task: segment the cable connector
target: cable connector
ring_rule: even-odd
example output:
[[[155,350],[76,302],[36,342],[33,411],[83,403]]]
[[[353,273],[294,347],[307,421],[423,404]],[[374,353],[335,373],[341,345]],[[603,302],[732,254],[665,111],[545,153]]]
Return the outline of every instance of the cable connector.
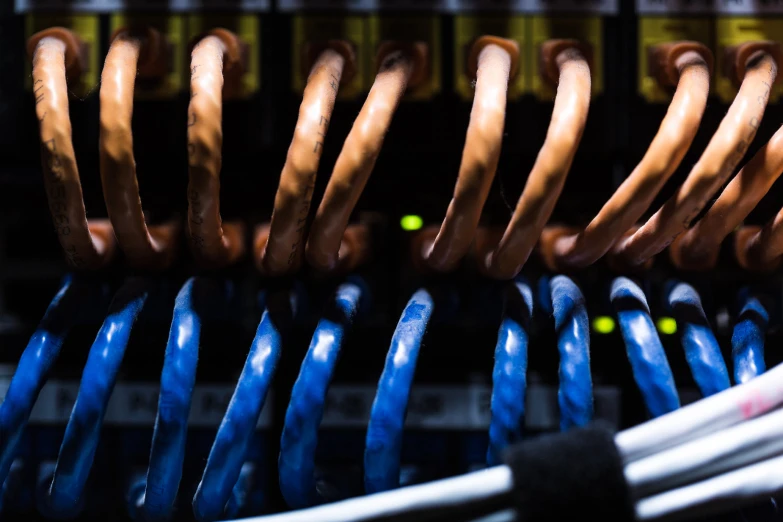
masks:
[[[676,87],[682,70],[688,63],[694,59],[693,52],[706,62],[711,76],[714,66],[714,59],[711,51],[703,43],[692,41],[675,41],[656,45],[649,48],[648,53],[648,74],[656,79],[659,85],[665,88]]]
[[[342,56],[344,60],[344,64],[340,81],[341,86],[350,83],[356,75],[358,70],[355,45],[351,42],[344,40],[328,40],[324,42],[315,42],[306,44],[302,50],[303,54],[302,65],[302,74],[304,78],[308,78],[311,73],[312,68],[320,56],[325,50],[330,49],[336,52]]]
[[[54,38],[61,41],[65,44],[65,61],[66,75],[73,80],[79,77],[87,68],[88,57],[87,56],[89,49],[79,37],[76,33],[64,27],[52,27],[38,32],[31,36],[27,43],[27,52],[30,59],[34,56],[37,47],[41,40],[45,38]]]
[[[428,45],[424,42],[412,42],[386,41],[379,45],[375,63],[377,72],[384,66],[384,62],[393,52],[400,52],[412,60],[412,67],[410,77],[408,81],[408,88],[414,88],[425,82],[430,77],[430,59]]]
[[[112,35],[110,39],[110,43],[124,35],[126,37],[139,39],[142,43],[139,56],[138,67],[138,77],[144,79],[157,79],[161,78],[167,74],[169,70],[170,62],[169,58],[170,54],[168,41],[162,33],[153,27],[145,25],[118,28]]]
[[[591,46],[581,41],[570,39],[549,39],[540,45],[540,74],[543,79],[553,87],[558,85],[560,77],[560,64],[557,62],[563,58],[558,58],[565,52],[576,52],[581,53],[591,70],[593,69],[593,55]]]
[[[763,53],[769,54],[774,60],[779,70],[783,64],[783,51],[779,42],[769,41],[753,41],[744,43],[734,46],[726,47],[724,55],[725,65],[724,70],[727,71],[727,75],[738,89],[745,76],[748,66]],[[781,75],[776,75],[773,83],[778,84],[781,79]]]
[[[468,52],[466,63],[466,75],[474,82],[477,77],[479,56],[484,48],[489,45],[495,45],[505,50],[510,55],[509,83],[515,78],[519,71],[519,58],[520,52],[518,43],[514,40],[488,35],[480,37],[474,41]]]

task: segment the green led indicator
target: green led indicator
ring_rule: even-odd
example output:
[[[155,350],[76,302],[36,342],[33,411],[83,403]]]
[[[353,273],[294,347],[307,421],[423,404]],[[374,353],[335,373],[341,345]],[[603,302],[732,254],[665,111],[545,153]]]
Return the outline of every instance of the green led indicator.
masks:
[[[409,231],[415,231],[420,229],[423,225],[423,220],[420,216],[416,215],[406,215],[401,218],[400,222],[402,230]]]
[[[592,323],[592,327],[594,331],[600,334],[611,334],[615,329],[615,322],[613,318],[609,316],[599,316],[594,319]]]
[[[666,335],[674,335],[677,331],[677,323],[675,319],[671,317],[662,317],[657,320],[656,325],[659,332]]]

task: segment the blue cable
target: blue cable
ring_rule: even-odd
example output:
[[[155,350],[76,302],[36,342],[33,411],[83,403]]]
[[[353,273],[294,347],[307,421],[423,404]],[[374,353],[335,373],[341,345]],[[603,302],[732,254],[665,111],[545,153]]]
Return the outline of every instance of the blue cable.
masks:
[[[177,296],[165,354],[157,412],[151,447],[149,467],[145,479],[138,485],[134,485],[134,494],[130,495],[130,513],[140,515],[138,507],[144,511],[142,517],[146,520],[167,520],[173,511],[182,474],[188,422],[193,390],[195,383],[202,323],[203,317],[226,303],[226,293],[220,285],[204,278],[191,278],[183,286]]]
[[[420,346],[434,309],[434,303],[431,295],[426,289],[420,289],[410,299],[395,330],[382,374],[380,378],[372,408],[366,436],[364,460],[364,484],[367,493],[381,492],[397,487],[399,482],[403,427],[412,382],[415,371]]]
[[[706,397],[727,389],[731,386],[727,369],[718,343],[711,329],[702,305],[700,297],[693,287],[684,283],[678,283],[672,286],[667,296],[667,300],[678,323],[682,328],[682,343],[687,362],[690,368],[695,381],[703,396]]]
[[[509,287],[506,297],[504,311],[495,348],[495,359],[493,371],[493,385],[491,399],[491,418],[489,430],[489,444],[486,457],[488,465],[493,466],[502,463],[501,454],[507,446],[520,440],[522,436],[525,408],[526,377],[528,357],[528,333],[530,317],[532,313],[533,303],[532,291],[526,283],[517,282]]]
[[[769,321],[769,313],[762,303],[746,290],[742,297],[740,313],[732,335],[732,355],[734,370],[734,380],[736,384],[743,384],[765,372],[764,347],[766,331]]]
[[[20,443],[34,405],[52,366],[57,359],[67,334],[77,321],[79,312],[85,305],[85,300],[89,299],[88,286],[68,276],[64,280],[24,350],[3,401],[0,405],[0,487],[4,484],[14,460],[18,453]],[[0,498],[0,512],[2,509],[2,498]]]
[[[282,292],[268,295],[267,303],[240,377],[211,449],[202,477],[192,502],[194,514],[199,521],[211,521],[223,516],[225,508],[240,477],[242,467],[280,357],[283,333],[290,325],[296,303],[293,292]]]
[[[65,431],[46,504],[42,509],[47,512],[70,514],[77,510],[88,478],[100,437],[101,426],[107,407],[133,327],[148,297],[150,285],[147,280],[140,278],[129,278],[114,297],[106,318],[90,350],[82,376],[78,395]]]
[[[589,321],[584,298],[578,286],[570,278],[563,276],[553,277],[549,284],[558,348],[560,356],[558,401],[560,409],[560,429],[565,430],[575,426],[582,426],[590,422],[593,416],[593,397],[589,347]]]
[[[610,295],[617,314],[621,332],[635,380],[650,415],[657,417],[680,408],[680,401],[668,360],[652,320],[645,295],[641,288],[632,281],[624,277],[619,277],[612,282]]]
[[[315,455],[318,437],[318,430],[324,411],[326,396],[346,330],[352,325],[362,298],[362,290],[357,284],[346,283],[340,286],[336,292],[329,313],[319,321],[307,353],[302,363],[299,375],[293,387],[282,433],[279,460],[279,483],[282,495],[290,508],[302,508],[311,506],[319,502],[315,487]]]

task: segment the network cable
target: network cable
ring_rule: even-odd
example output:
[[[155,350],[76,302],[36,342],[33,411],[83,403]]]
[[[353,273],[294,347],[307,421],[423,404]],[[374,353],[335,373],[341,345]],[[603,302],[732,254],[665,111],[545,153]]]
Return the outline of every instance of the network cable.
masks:
[[[315,458],[318,436],[318,429],[323,416],[327,392],[346,332],[352,326],[363,300],[367,300],[361,284],[349,282],[341,285],[337,290],[330,305],[316,327],[309,349],[302,363],[299,375],[292,389],[280,443],[280,454],[278,462],[280,489],[283,496],[289,506],[295,508],[307,507],[319,503],[315,480]]]
[[[220,174],[222,163],[222,102],[224,82],[224,75],[237,74],[243,67],[241,59],[241,43],[236,35],[225,29],[214,29],[194,46],[191,59],[190,98],[188,114],[188,157],[189,177],[188,194],[189,212],[188,225],[191,247],[198,260],[206,266],[220,267],[232,264],[244,253],[244,230],[240,223],[223,223],[220,213]]]
[[[753,294],[749,289],[745,288],[741,293],[740,312],[733,333],[731,341],[732,347],[733,375],[735,384],[743,384],[767,371],[764,356],[764,347],[766,332],[769,322],[769,313],[759,297]]]
[[[32,72],[36,111],[39,127],[41,157],[47,197],[52,218],[59,241],[71,266],[78,269],[97,269],[106,265],[113,259],[116,249],[116,241],[109,220],[93,219],[87,220],[80,179],[72,139],[72,131],[69,109],[67,77],[73,81],[83,72],[86,65],[82,61],[82,43],[74,33],[64,28],[51,28],[32,35],[28,43],[28,48],[33,64]]]
[[[107,55],[101,77],[100,98],[100,134],[99,145],[101,178],[106,206],[120,247],[132,265],[145,269],[165,269],[173,262],[178,231],[178,225],[172,222],[148,229],[140,201],[133,147],[131,124],[136,76],[148,70],[160,74],[167,58],[166,46],[162,35],[154,29],[147,28],[142,31],[122,29],[117,32],[113,39]]]

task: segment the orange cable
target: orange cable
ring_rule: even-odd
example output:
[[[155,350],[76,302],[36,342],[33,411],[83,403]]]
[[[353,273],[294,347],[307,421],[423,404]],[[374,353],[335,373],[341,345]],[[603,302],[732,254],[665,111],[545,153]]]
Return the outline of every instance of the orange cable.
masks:
[[[66,63],[78,61],[78,39],[64,28],[53,28],[34,35],[30,41],[33,65],[32,76],[41,145],[41,154],[45,185],[50,211],[59,241],[71,266],[78,269],[96,269],[106,265],[113,258],[116,248],[116,242],[109,220],[87,220],[79,174],[72,141],[72,131],[69,110]]]
[[[131,127],[135,81],[141,53],[149,54],[154,52],[148,38],[143,38],[122,30],[112,41],[102,72],[100,94],[100,172],[107,209],[119,243],[131,263],[137,267],[162,269],[168,267],[173,260],[175,252],[174,246],[178,227],[171,224],[147,228],[139,195]]]
[[[671,61],[677,78],[674,83],[677,87],[665,117],[643,158],[585,229],[577,232],[567,227],[547,227],[541,237],[541,249],[545,261],[553,271],[565,267],[585,267],[595,262],[604,255],[625,232],[629,230],[649,207],[656,195],[678,167],[690,147],[698,129],[707,101],[709,90],[710,66],[705,57],[712,59],[707,48],[695,50],[693,45],[682,43],[684,52]]]
[[[777,73],[777,63],[770,53],[762,51],[753,54],[747,62],[747,68],[738,94],[709,144],[681,187],[645,224],[632,235],[622,240],[614,247],[612,254],[626,263],[639,266],[668,246],[680,233],[686,229],[701,211],[714,193],[718,190],[732,173],[754,138],[768,102],[770,90]]]
[[[244,253],[243,230],[239,224],[223,224],[220,214],[220,176],[222,161],[222,98],[224,79],[224,58],[226,68],[237,67],[223,38],[237,38],[224,29],[219,35],[211,34],[200,40],[193,49],[191,63],[191,91],[188,120],[188,153],[189,176],[188,195],[189,209],[188,226],[191,245],[195,255],[205,265],[218,267],[232,264]]]
[[[308,215],[324,141],[335,104],[336,97],[346,63],[346,57],[335,49],[327,48],[321,52],[311,69],[305,89],[294,134],[280,178],[268,237],[263,249],[256,252],[256,258],[264,273],[277,274],[294,271],[301,265],[301,254],[304,249],[300,248]]]
[[[553,210],[562,189],[583,133],[588,113],[591,95],[591,76],[587,59],[574,42],[551,41],[559,47],[559,52],[550,54],[559,73],[550,72],[549,79],[559,78],[558,86],[551,120],[545,141],[539,153],[511,220],[495,250],[489,254],[484,261],[488,275],[501,279],[513,278],[521,269],[528,258]]]

